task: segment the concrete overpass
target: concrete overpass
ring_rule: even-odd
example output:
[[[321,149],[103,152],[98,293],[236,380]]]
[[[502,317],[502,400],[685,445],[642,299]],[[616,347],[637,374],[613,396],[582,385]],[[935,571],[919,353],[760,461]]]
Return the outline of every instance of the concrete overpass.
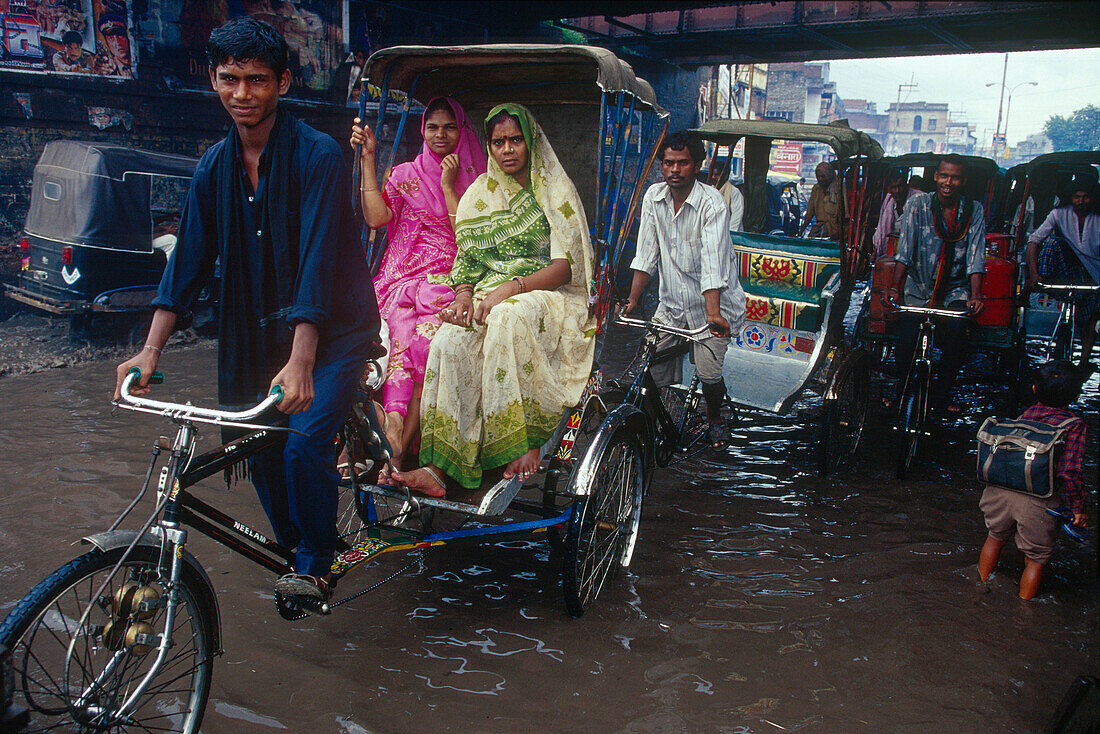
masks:
[[[490,42],[545,35],[548,24],[624,55],[666,61],[685,67],[748,61],[769,62],[1017,51],[1100,46],[1100,14],[1092,2],[1022,2],[894,0],[863,0],[823,2],[788,0],[726,2],[605,2],[522,2],[502,3],[398,2],[391,5],[452,18],[461,7],[461,25],[451,27],[451,33],[470,34],[472,42]]]

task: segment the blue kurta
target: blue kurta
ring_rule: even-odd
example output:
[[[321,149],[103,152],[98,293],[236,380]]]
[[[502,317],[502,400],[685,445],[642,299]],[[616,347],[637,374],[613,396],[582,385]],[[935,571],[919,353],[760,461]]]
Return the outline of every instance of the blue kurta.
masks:
[[[260,159],[258,186],[254,192],[239,156],[230,170],[221,157],[235,154],[237,140],[222,139],[204,154],[196,169],[181,218],[178,244],[165,270],[154,306],[182,313],[189,311],[220,260],[222,269],[220,300],[219,398],[226,404],[252,403],[266,393],[268,384],[288,359],[292,327],[302,321],[316,324],[321,332],[316,359],[317,367],[363,349],[379,328],[372,284],[350,207],[350,182],[343,156],[335,140],[281,112],[276,126],[286,125],[293,152],[284,167],[289,173],[283,211],[268,211],[266,221],[282,216],[279,227],[265,227],[265,199],[273,194],[271,153],[277,137],[275,129]],[[240,202],[239,210],[219,218],[227,198]],[[277,242],[271,230],[282,228],[290,241]],[[228,181],[219,181],[220,172],[234,170]]]

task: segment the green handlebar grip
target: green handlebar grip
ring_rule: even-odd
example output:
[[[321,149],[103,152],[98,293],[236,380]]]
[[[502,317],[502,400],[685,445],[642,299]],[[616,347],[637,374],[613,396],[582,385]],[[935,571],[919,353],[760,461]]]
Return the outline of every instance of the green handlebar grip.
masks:
[[[283,399],[284,395],[283,389],[281,385],[275,384],[271,389],[269,394],[278,396],[278,400],[275,401],[277,405]]]
[[[160,370],[155,370],[149,380],[149,384],[163,384],[165,377],[164,375]],[[137,374],[139,382],[142,373],[141,368],[135,366],[130,368],[127,374]]]

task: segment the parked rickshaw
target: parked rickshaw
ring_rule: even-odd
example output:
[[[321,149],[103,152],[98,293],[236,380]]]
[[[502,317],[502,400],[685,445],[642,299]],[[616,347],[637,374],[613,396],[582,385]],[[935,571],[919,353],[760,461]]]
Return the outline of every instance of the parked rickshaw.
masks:
[[[1007,174],[1009,186],[1004,213],[1007,223],[1006,229],[1020,255],[1021,266],[1026,269],[1024,258],[1028,236],[1039,227],[1053,209],[1066,203],[1061,200],[1064,188],[1074,176],[1084,176],[1096,180],[1100,166],[1100,151],[1064,151],[1039,156],[1029,162],[1013,167]],[[1024,315],[1025,331],[1038,357],[1063,359],[1071,358],[1079,339],[1074,322],[1072,300],[1058,297],[1068,292],[1065,288],[1048,286],[1028,295],[1027,307]]]
[[[740,332],[734,335],[725,359],[724,372],[729,394],[733,404],[774,413],[786,413],[807,385],[820,389],[825,403],[818,424],[817,456],[819,472],[827,474],[858,447],[868,406],[869,359],[861,350],[852,350],[844,337],[843,317],[851,295],[852,278],[869,222],[866,185],[869,163],[883,156],[881,147],[869,135],[839,124],[817,125],[768,120],[711,120],[691,132],[702,139],[731,148],[745,138],[744,231],[732,233],[740,280],[746,294],[746,320]],[[772,142],[778,140],[827,143],[836,155],[842,194],[843,242],[768,234],[766,184]]]
[[[263,425],[262,418],[281,398],[278,390],[252,409],[232,412],[133,396],[129,390],[139,375],[128,375],[118,407],[164,416],[177,426],[175,438],[154,440],[150,465],[140,494],[107,531],[84,539],[94,547],[38,584],[0,623],[0,644],[13,649],[17,703],[31,709],[31,731],[80,729],[90,731],[153,730],[198,732],[222,638],[216,592],[186,542],[191,529],[199,531],[278,577],[292,570],[293,552],[196,497],[195,485],[234,467],[271,444],[280,428]],[[434,499],[360,482],[354,471],[343,493],[340,538],[347,548],[335,556],[331,576],[340,583],[336,599],[315,605],[276,594],[275,607],[284,618],[298,619],[308,612],[326,614],[420,564],[425,554],[446,545],[547,537],[557,546],[567,609],[578,616],[594,601],[615,567],[629,564],[638,534],[645,468],[650,462],[644,415],[635,405],[606,406],[598,394],[601,372],[596,367],[581,402],[563,416],[556,435],[546,443],[542,469],[517,491],[485,501],[472,496]],[[576,46],[507,45],[439,48],[397,47],[378,52],[366,63],[364,78],[383,89],[376,130],[394,121],[394,142],[409,125],[415,101],[446,93],[476,116],[502,100],[524,103],[535,111],[582,194],[593,227],[599,270],[597,313],[606,314],[615,271],[666,121],[650,87],[608,50]],[[380,384],[383,369],[376,362],[364,382],[365,404],[357,406],[342,435],[353,461],[381,462],[388,458],[383,434],[374,420],[369,395]],[[245,436],[201,453],[196,450],[199,424],[250,428]],[[373,561],[386,552],[411,552],[411,561],[351,590],[352,577],[380,569]],[[144,521],[127,530],[121,525],[153,484],[157,500]],[[396,111],[388,104],[390,88],[408,91],[408,100]]]
[[[23,259],[17,282],[6,286],[7,297],[50,314],[69,316],[139,312],[148,309],[173,246],[184,197],[198,161],[191,157],[152,152],[109,144],[64,140],[48,142],[33,172],[30,205],[20,246]]]
[[[1020,309],[1018,303],[1019,278],[1017,249],[1009,236],[1001,232],[1005,180],[1003,173],[994,161],[976,156],[962,156],[967,166],[967,177],[963,195],[982,203],[987,226],[986,245],[986,272],[983,282],[983,310],[975,317],[970,333],[970,348],[992,354],[993,378],[1008,385],[1010,410],[1014,409],[1026,361]],[[897,340],[896,319],[902,309],[925,316],[921,333],[928,336],[928,349],[924,350],[925,340],[921,337],[911,365],[895,365],[898,379],[905,381],[897,407],[897,429],[899,440],[897,475],[902,478],[909,470],[921,438],[925,436],[931,375],[931,341],[934,337],[935,318],[952,318],[966,316],[941,309],[917,308],[895,309],[884,303],[886,287],[894,281],[893,260],[897,238],[890,238],[886,254],[875,261],[875,269],[857,324],[857,336],[872,355],[879,369],[887,362]],[[874,179],[882,185],[888,170],[901,170],[907,177],[919,174],[930,187],[942,154],[916,153],[878,161]]]

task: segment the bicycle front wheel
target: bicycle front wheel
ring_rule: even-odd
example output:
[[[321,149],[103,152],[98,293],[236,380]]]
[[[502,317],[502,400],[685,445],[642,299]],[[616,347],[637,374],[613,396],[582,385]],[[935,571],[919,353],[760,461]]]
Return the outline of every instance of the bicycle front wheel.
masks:
[[[902,480],[908,472],[916,453],[919,440],[923,433],[927,414],[929,387],[929,377],[927,372],[917,371],[908,382],[901,397],[898,428],[898,436],[900,444],[897,467],[897,478]]]
[[[598,595],[616,562],[624,567],[629,565],[639,529],[644,482],[642,453],[636,434],[624,426],[619,426],[596,460],[597,467],[586,487],[587,494],[576,499],[563,550],[562,582],[567,609],[574,616],[581,616]]]
[[[167,608],[172,589],[160,566],[158,549],[141,546],[134,548],[118,570],[112,574],[125,549],[94,550],[69,562],[36,586],[0,624],[0,642],[12,650],[15,685],[14,703],[29,710],[31,719],[25,732],[121,732],[176,731],[190,734],[199,730],[211,683],[216,613],[208,587],[192,567],[184,564],[176,592],[178,601],[170,630],[166,630]],[[121,708],[153,668],[164,633],[171,632],[172,647],[133,706]]]

